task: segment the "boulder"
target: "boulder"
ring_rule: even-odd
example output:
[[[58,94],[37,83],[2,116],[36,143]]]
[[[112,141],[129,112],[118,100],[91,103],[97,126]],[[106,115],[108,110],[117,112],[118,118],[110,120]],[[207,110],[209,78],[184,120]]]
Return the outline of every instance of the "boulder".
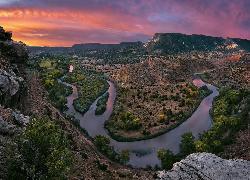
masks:
[[[14,133],[16,131],[15,126],[15,125],[8,124],[1,116],[0,119],[0,133],[6,134],[10,134],[10,135]]]
[[[229,160],[223,159],[213,154],[209,153],[195,153],[188,156],[184,159],[174,164],[172,170],[168,171],[158,171],[158,178],[166,180],[169,179],[198,179],[209,180],[213,179],[217,180],[242,179],[250,179],[250,162],[245,160],[237,159],[231,159]]]
[[[19,125],[25,125],[29,123],[30,116],[29,118],[29,116],[25,116],[22,114],[21,114],[19,110],[15,109],[12,113],[13,118],[14,116],[14,121]]]
[[[0,75],[0,95],[4,94],[5,92],[10,91],[10,96],[13,96],[19,89],[21,83],[25,80],[21,77],[17,76],[16,75],[11,69],[9,73],[5,71],[3,71]]]

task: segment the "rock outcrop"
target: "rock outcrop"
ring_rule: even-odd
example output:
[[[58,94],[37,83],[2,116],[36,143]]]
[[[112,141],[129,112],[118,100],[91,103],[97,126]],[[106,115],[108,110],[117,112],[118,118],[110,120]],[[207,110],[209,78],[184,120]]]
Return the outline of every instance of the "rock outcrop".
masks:
[[[250,179],[250,162],[245,160],[237,159],[229,160],[223,159],[213,154],[209,153],[195,153],[188,156],[184,159],[174,164],[172,170],[168,171],[158,171],[158,178],[165,180],[170,179],[168,180],[179,179],[192,179],[213,180],[230,180],[243,179],[245,180]]]
[[[29,116],[25,116],[18,110],[17,109],[13,110],[9,108],[5,109],[1,106],[0,107],[0,134],[7,135],[12,135],[18,132],[26,126],[29,122],[30,117]]]
[[[0,28],[0,104],[10,108],[18,109],[23,112],[25,108],[26,103],[25,102],[25,98],[27,95],[26,71],[25,65],[28,59],[28,53],[29,53],[28,49],[24,43],[12,41],[11,37],[12,33],[10,32],[5,32],[1,26]]]

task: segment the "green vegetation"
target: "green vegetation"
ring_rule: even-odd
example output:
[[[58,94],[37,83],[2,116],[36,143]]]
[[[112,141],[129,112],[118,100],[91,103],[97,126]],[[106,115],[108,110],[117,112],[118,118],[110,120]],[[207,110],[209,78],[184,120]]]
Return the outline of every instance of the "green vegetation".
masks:
[[[53,66],[56,61],[40,61],[42,62],[38,64],[42,67],[48,67]]]
[[[9,147],[8,158],[6,163],[8,171],[8,175],[7,179],[66,179],[65,176],[67,173],[69,168],[72,164],[74,159],[74,155],[69,149],[69,144],[67,139],[63,131],[58,130],[57,126],[54,122],[50,121],[48,115],[44,118],[34,119],[32,118],[25,131],[21,131],[19,135],[14,138],[8,145]]]
[[[88,111],[88,110],[93,102],[100,96],[105,92],[106,92],[109,87],[109,85],[104,78],[103,78],[95,73],[89,71],[85,72],[79,71],[73,71],[72,73],[68,73],[70,74],[64,78],[63,81],[70,83],[75,83],[78,87],[78,98],[73,101],[73,105],[75,109],[79,112],[83,114]]]
[[[123,150],[118,154],[114,151],[114,147],[109,145],[110,143],[110,139],[108,137],[100,135],[94,137],[94,143],[100,151],[106,155],[107,155],[107,157],[111,159],[122,163],[125,164],[128,162],[129,162],[130,157],[129,156],[129,150]]]
[[[121,163],[123,164],[127,164],[128,163],[130,159],[129,154],[129,150],[121,150],[119,154],[118,153],[118,158]]]
[[[107,103],[109,96],[109,92],[106,93],[106,94],[97,101],[97,107],[95,111],[95,115],[102,115],[106,110]]]
[[[49,93],[49,99],[53,106],[61,110],[62,111],[68,108],[66,106],[67,101],[66,96],[68,96],[73,93],[73,90],[71,86],[67,86],[58,82],[57,79],[61,77],[69,71],[69,65],[65,63],[61,62],[58,62],[56,66],[56,69],[50,72],[42,74],[41,76],[43,77],[42,82],[44,86]]]
[[[215,86],[219,88],[223,87],[222,86],[218,84],[215,83],[210,76],[211,75],[207,72],[203,72],[205,73],[199,74],[198,75],[202,80],[203,81],[207,83]]]
[[[161,148],[161,149],[157,151],[157,157],[161,160],[162,168],[168,170],[169,170],[173,167],[173,163],[175,163],[175,157],[172,151],[164,149],[165,148]]]
[[[58,83],[57,79],[61,78],[64,74],[68,73],[69,69],[69,64],[68,64],[64,62],[46,61],[42,61],[42,63],[44,67],[39,66],[39,61],[34,61],[34,62],[28,65],[27,68],[28,72],[35,70],[39,71],[40,75],[41,80],[42,78],[42,83],[47,91],[49,92],[49,97],[48,95],[51,104],[55,107],[61,111],[67,110],[67,106],[64,105],[68,102],[67,101],[66,96],[69,96],[73,91],[72,87],[64,85],[65,84]],[[55,62],[53,68],[52,70],[51,68],[52,62]]]
[[[117,130],[121,129],[124,130],[129,131],[134,130],[138,130],[142,125],[140,119],[135,117],[133,113],[128,111],[128,112],[125,113],[113,114],[110,120],[109,121],[105,121],[105,127],[109,126],[116,127]],[[121,119],[121,123],[118,123],[118,119]]]
[[[211,114],[214,121],[213,127],[209,130],[204,132],[195,143],[194,141],[194,137],[191,132],[182,134],[182,141],[180,153],[175,156],[175,161],[173,162],[171,158],[163,159],[165,158],[160,158],[163,164],[167,163],[172,164],[179,161],[187,156],[192,153],[199,152],[208,152],[216,154],[223,151],[227,145],[231,144],[236,137],[237,132],[247,127],[247,123],[248,115],[250,107],[250,91],[243,88],[236,90],[229,88],[224,88],[219,91],[219,95],[214,98]]]
[[[209,130],[203,133],[199,140],[194,143],[197,152],[208,152],[217,153],[223,151],[226,145],[233,141],[232,140],[237,131],[243,129],[246,125],[246,121],[250,107],[250,92],[243,88],[237,90],[233,90],[229,88],[226,88],[219,90],[220,95],[216,97],[213,102],[213,106],[211,114],[214,120],[213,127]],[[224,135],[229,132],[227,136]]]

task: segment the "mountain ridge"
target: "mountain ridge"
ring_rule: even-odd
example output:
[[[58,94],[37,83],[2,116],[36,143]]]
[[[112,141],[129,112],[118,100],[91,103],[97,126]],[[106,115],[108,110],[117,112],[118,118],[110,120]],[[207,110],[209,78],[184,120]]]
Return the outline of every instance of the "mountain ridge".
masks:
[[[246,50],[250,50],[250,40],[237,38],[227,38],[225,39],[221,37],[215,37],[195,34],[189,35],[178,33],[155,33],[155,34],[152,39],[149,39],[144,45],[144,46],[148,52],[159,50],[167,54],[169,54],[181,52],[186,52],[194,50],[205,51],[213,51],[220,50],[224,51],[241,50],[239,49]]]

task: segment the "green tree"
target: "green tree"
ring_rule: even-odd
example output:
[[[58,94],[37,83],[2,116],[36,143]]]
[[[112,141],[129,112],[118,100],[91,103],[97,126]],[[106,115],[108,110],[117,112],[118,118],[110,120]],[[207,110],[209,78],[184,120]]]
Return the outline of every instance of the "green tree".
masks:
[[[226,114],[226,109],[228,105],[224,98],[220,99],[215,101],[215,106],[213,111],[215,116],[224,115]]]
[[[180,136],[184,139],[181,140],[182,144],[181,152],[186,153],[184,154],[189,154],[195,152],[194,138],[195,138],[192,133],[193,132],[187,132],[189,133],[185,133],[182,135]]]
[[[94,137],[94,144],[105,154],[112,160],[115,160],[117,154],[116,153],[113,146],[109,146],[110,142],[110,139],[108,137],[100,135],[98,135]]]
[[[121,150],[119,154],[118,153],[118,158],[120,161],[121,162],[124,164],[128,163],[130,159],[129,154],[130,156],[129,150]]]
[[[94,143],[101,151],[106,152],[107,152],[109,144],[110,144],[110,139],[108,137],[100,135],[96,135],[94,138]]]
[[[169,170],[173,167],[173,163],[175,163],[175,157],[173,153],[173,152],[168,149],[166,150],[165,148],[161,148],[161,149],[157,151],[157,157],[161,160],[162,168],[168,170]]]
[[[196,150],[196,152],[208,152],[209,150],[209,149],[208,145],[199,140],[195,142],[194,142]]]
[[[9,148],[8,157],[6,162],[8,171],[8,179],[64,179],[64,175],[68,172],[68,168],[72,163],[74,159],[74,153],[70,152],[69,148],[68,140],[63,131],[58,130],[57,125],[53,122],[50,121],[48,116],[44,117],[46,118],[31,119],[25,131],[21,131],[19,135],[15,137],[13,141],[8,143]]]

